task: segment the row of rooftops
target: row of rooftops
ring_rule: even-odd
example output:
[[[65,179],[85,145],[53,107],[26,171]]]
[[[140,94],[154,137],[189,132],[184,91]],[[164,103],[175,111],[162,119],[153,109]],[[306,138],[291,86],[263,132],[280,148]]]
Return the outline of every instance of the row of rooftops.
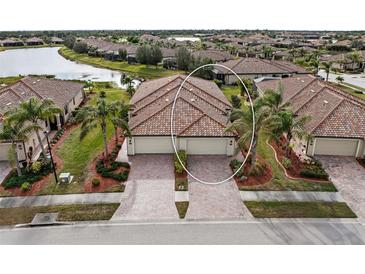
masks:
[[[0,115],[2,115],[9,110],[18,106],[22,102],[28,100],[33,97],[40,99],[52,99],[58,107],[62,108],[72,100],[79,92],[83,90],[83,84],[70,81],[37,77],[25,77],[11,85],[0,88]]]
[[[29,37],[31,38],[23,39],[24,40],[17,38],[9,38],[2,40],[0,40],[0,46],[17,46],[21,45],[40,44],[44,44],[44,40],[38,37]],[[52,43],[60,44],[64,42],[64,40],[58,37],[52,37],[50,40],[51,44]]]
[[[297,75],[293,77],[285,78],[278,80],[269,80],[256,83],[259,90],[264,91],[268,89],[277,89],[280,83],[282,85],[284,102],[290,102],[294,113],[298,115],[307,115],[311,116],[311,120],[306,125],[306,129],[313,135],[319,137],[356,138],[365,139],[365,103],[364,101],[341,90],[331,84],[319,80],[311,75]]]

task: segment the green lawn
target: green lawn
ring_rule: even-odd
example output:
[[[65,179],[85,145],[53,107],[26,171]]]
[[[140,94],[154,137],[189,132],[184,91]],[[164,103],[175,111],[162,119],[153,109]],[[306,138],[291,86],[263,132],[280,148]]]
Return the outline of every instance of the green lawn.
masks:
[[[305,191],[337,191],[334,185],[330,182],[311,182],[303,180],[291,180],[286,177],[283,170],[277,162],[275,158],[273,150],[266,144],[266,136],[262,134],[260,136],[257,150],[259,155],[266,160],[273,170],[273,177],[271,181],[267,183],[262,185],[252,186],[241,186],[239,190],[264,190],[277,191],[282,190]]]
[[[186,215],[187,210],[189,205],[189,202],[187,201],[183,201],[185,202],[175,202],[176,206],[179,216],[180,219],[184,219]]]
[[[225,85],[221,87],[221,89],[226,97],[227,97],[228,100],[231,101],[231,96],[234,95],[238,95],[240,94],[240,90],[238,86],[236,85]]]
[[[165,69],[160,66],[156,68],[155,66],[150,66],[135,64],[128,64],[127,62],[113,61],[109,61],[99,57],[92,57],[85,54],[78,54],[71,50],[65,47],[64,47],[59,50],[59,54],[66,58],[70,60],[77,61],[99,67],[122,71],[133,75],[138,77],[149,78],[147,79],[158,78],[168,76],[180,73],[185,73],[177,70],[169,70]]]
[[[254,217],[259,218],[355,218],[357,217],[353,211],[348,207],[346,203],[340,202],[290,202],[268,201],[247,201],[243,203],[248,207],[248,208]]]
[[[342,90],[343,90],[348,93],[361,99],[365,100],[365,94],[357,92],[353,89],[349,87],[343,86],[345,85],[335,84],[336,86]],[[365,91],[365,89],[357,86],[352,85],[348,83],[345,83],[346,85],[354,87],[356,89],[363,91]]]
[[[56,153],[64,160],[64,166],[61,172],[69,172],[74,176],[73,183],[69,185],[56,185],[53,177],[47,185],[41,190],[39,194],[55,194],[76,193],[83,192],[83,184],[88,174],[88,165],[96,156],[102,152],[103,148],[103,141],[100,126],[90,131],[88,135],[82,140],[79,139],[80,133],[80,125],[77,128],[73,129],[69,136],[59,148]],[[96,88],[93,90],[96,92],[88,103],[89,104],[95,104],[99,93],[103,89],[107,94],[106,100],[110,102],[112,101],[121,100],[129,101],[128,95],[124,90],[116,88],[109,88],[105,89],[101,88],[101,84],[96,84]],[[114,134],[114,130],[110,122],[109,124],[108,122],[107,133],[109,140]]]
[[[11,76],[7,77],[1,77],[0,80],[0,85],[4,84],[9,85],[13,84],[14,83],[22,78],[21,76]]]
[[[0,208],[0,225],[11,225],[29,223],[33,220],[34,216],[38,213],[59,213],[57,221],[86,221],[109,220],[120,205],[117,203],[109,203],[107,204],[79,204],[71,205],[49,206],[26,207],[10,208]]]

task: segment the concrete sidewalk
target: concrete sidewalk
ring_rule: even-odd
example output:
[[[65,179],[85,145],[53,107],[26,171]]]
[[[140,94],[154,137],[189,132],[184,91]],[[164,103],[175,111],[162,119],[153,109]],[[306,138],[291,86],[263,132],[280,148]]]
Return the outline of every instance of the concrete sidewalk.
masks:
[[[77,194],[55,195],[27,196],[29,197],[8,197],[0,198],[0,208],[24,207],[39,206],[67,205],[72,204],[78,204],[119,203],[123,197],[123,193],[119,192],[114,193],[93,193]]]
[[[304,201],[316,201],[337,202],[345,202],[339,192],[322,192],[300,191],[240,191],[240,194],[243,201]]]

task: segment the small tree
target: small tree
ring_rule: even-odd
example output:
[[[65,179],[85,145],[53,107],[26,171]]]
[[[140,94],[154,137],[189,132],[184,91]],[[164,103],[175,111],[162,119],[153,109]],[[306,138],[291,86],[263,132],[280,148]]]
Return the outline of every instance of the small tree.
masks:
[[[150,63],[151,65],[155,65],[157,70],[157,65],[162,61],[163,57],[162,51],[161,51],[160,47],[159,47],[155,45],[151,47],[150,52],[151,57],[150,58]]]
[[[189,71],[189,67],[192,61],[192,57],[189,51],[184,47],[180,47],[177,52],[176,54],[177,64],[178,69],[187,71],[188,69]]]
[[[122,135],[125,136],[130,136],[131,134],[128,125],[128,113],[131,107],[130,105],[126,104],[122,101],[118,101],[112,103],[108,105],[109,110],[107,111],[110,113],[111,121],[113,125],[115,133],[115,142],[118,143],[118,129],[119,127],[122,131]]]
[[[122,60],[126,60],[127,58],[127,50],[124,48],[120,48],[118,51],[119,56],[121,59]]]
[[[136,57],[137,61],[141,64],[146,64],[146,65],[150,64],[151,60],[151,50],[149,46],[144,45],[139,47],[138,46],[136,53]]]
[[[64,44],[67,48],[72,49],[73,49],[74,45],[76,41],[76,38],[73,36],[67,36],[64,40]]]
[[[326,73],[326,80],[327,82],[329,78],[329,74],[331,70],[332,66],[333,63],[331,62],[322,62],[322,65]]]
[[[241,101],[237,95],[231,95],[231,99],[233,108],[240,109],[241,107]]]
[[[73,48],[73,50],[77,53],[81,54],[89,52],[88,51],[88,45],[84,42],[75,42]]]

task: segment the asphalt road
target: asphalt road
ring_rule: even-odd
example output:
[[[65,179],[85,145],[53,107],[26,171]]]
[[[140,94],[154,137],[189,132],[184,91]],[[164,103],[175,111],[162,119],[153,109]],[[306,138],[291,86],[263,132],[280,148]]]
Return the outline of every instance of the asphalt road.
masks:
[[[335,221],[317,220],[299,220],[279,221],[265,220],[261,222],[242,222],[238,221],[210,222],[187,222],[133,223],[112,223],[112,222],[45,227],[21,228],[6,228],[0,229],[0,244],[365,244],[365,231],[363,226],[354,220]]]
[[[341,74],[341,75],[344,79],[344,83],[348,83],[359,87],[365,88],[365,73],[360,73],[362,74]],[[332,73],[330,73],[329,76],[329,81],[334,82],[336,82],[336,79],[339,75]],[[324,70],[320,70],[318,74],[325,78],[326,78],[326,74]]]

